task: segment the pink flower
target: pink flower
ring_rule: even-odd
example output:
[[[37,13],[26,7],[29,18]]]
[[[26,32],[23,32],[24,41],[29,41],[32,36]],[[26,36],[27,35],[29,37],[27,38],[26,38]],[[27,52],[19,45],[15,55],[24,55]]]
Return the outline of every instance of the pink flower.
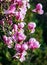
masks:
[[[15,47],[16,51],[20,52],[21,50],[21,45],[19,44],[15,44]]]
[[[20,12],[17,11],[15,14],[17,20],[21,19],[20,18]]]
[[[14,42],[18,41],[16,42],[21,42],[25,40],[26,38],[25,34],[22,32],[17,32],[13,34],[12,38],[14,41]]]
[[[9,48],[13,47],[12,46],[12,41],[11,37],[7,37],[5,34],[3,37],[4,42],[8,47]]]
[[[19,23],[18,24],[18,28],[20,29],[24,28],[25,23],[23,22]]]
[[[17,52],[13,57],[19,59],[21,57],[21,53]]]
[[[42,4],[38,3],[36,6],[36,8],[32,10],[32,11],[37,13],[41,15],[44,13],[43,9],[42,8]]]
[[[19,60],[21,62],[25,61],[26,60],[25,55],[26,57],[27,53],[26,51],[23,51]]]
[[[24,57],[28,54],[26,53],[28,52],[24,51],[21,53],[17,52],[13,57],[19,59],[20,63],[21,62],[25,61],[26,58]]]
[[[11,4],[8,9],[9,10],[5,10],[4,13],[5,14],[14,14],[14,13],[16,9],[15,5],[13,4]]]
[[[18,42],[24,41],[26,38],[25,34],[22,32],[18,32]]]
[[[13,41],[16,42],[17,40],[17,32],[13,34],[12,37]]]
[[[4,42],[6,43],[7,39],[7,36],[5,34],[3,37]]]
[[[27,11],[27,9],[25,5],[23,6],[20,8],[19,7],[20,11],[20,12],[23,16],[24,18]]]
[[[18,60],[21,62],[25,61],[27,59],[23,56],[20,56],[22,57]]]
[[[18,28],[18,27],[15,23],[13,26],[14,31],[17,32]]]
[[[28,49],[28,45],[26,43],[22,44],[17,44],[16,42],[15,46],[15,50],[18,52],[22,52]]]
[[[28,28],[31,32],[32,33],[36,32],[35,31],[36,24],[34,22],[30,22],[29,24],[28,22]]]
[[[31,38],[29,41],[29,48],[31,49],[35,49],[40,47],[40,45],[38,41],[34,38]]]
[[[22,44],[22,49],[24,50],[28,50],[28,44],[25,42],[26,43]]]
[[[16,19],[19,20],[23,21],[24,17],[24,15],[22,15],[21,11],[17,12],[19,11],[15,12]]]

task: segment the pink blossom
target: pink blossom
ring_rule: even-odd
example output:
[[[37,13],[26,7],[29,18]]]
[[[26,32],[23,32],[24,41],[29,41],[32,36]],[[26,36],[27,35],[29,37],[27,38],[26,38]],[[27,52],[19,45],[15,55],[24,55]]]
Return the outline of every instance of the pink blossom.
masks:
[[[25,16],[21,13],[21,10],[20,12],[20,16],[19,20],[23,21]]]
[[[16,9],[15,5],[13,4],[11,4],[8,9],[9,10],[5,10],[4,13],[5,14],[14,14],[14,13]]]
[[[15,14],[17,20],[19,20],[23,21],[24,17],[24,14],[23,16],[20,10],[18,13],[18,10]]]
[[[21,62],[25,61],[27,59],[23,56],[20,56],[22,57],[18,60]]]
[[[23,44],[22,45],[23,50],[28,50],[28,45],[26,42]]]
[[[28,54],[26,53],[28,52],[24,51],[21,53],[17,52],[13,57],[14,57],[18,59],[19,59],[20,63],[21,62],[25,61],[25,56]]]
[[[26,60],[25,55],[26,57],[27,53],[26,51],[23,51],[19,60],[21,62],[25,61]]]
[[[27,11],[26,5],[24,5],[20,8],[18,9],[20,9],[20,13],[25,16],[25,15]]]
[[[5,34],[3,37],[4,42],[8,47],[9,48],[13,47],[12,46],[12,41],[11,37],[7,37]]]
[[[16,43],[15,46],[15,50],[18,52],[22,52],[26,50],[28,50],[28,45],[26,43],[20,44]]]
[[[20,14],[21,13],[17,11],[15,14],[17,20],[19,20]]]
[[[25,40],[26,39],[26,35],[22,32],[17,32],[12,35],[12,39],[16,42],[17,40],[17,42],[21,42]]]
[[[14,31],[17,32],[18,28],[18,27],[15,23],[13,26]]]
[[[18,32],[18,42],[24,41],[26,38],[25,34],[21,32]]]
[[[22,0],[14,0],[14,4],[15,3],[20,7],[23,5]]]
[[[20,29],[24,28],[25,24],[24,22],[20,22],[22,23],[18,23],[18,28]]]
[[[35,31],[36,24],[34,22],[30,22],[29,24],[28,22],[28,28],[31,32],[32,33],[36,32]]]
[[[17,40],[17,32],[13,34],[12,37],[13,41],[16,42]]]
[[[7,36],[5,34],[3,37],[4,42],[6,43],[7,39]]]
[[[23,49],[22,55],[25,56],[27,55],[27,52],[24,50]]]
[[[40,47],[40,45],[38,41],[34,38],[30,38],[29,43],[29,48],[31,49],[35,49]]]
[[[32,11],[37,13],[41,15],[44,13],[44,12],[42,8],[42,4],[40,3],[39,2],[36,6],[36,8],[32,10]]]
[[[19,44],[15,44],[15,47],[16,51],[20,52],[21,50],[21,45]]]
[[[21,55],[22,54],[18,52],[12,57],[19,59]]]

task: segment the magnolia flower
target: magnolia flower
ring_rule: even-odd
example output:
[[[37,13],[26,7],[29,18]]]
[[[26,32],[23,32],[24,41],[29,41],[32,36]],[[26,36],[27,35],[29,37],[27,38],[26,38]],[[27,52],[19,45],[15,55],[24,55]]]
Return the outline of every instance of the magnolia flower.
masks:
[[[4,10],[4,14],[14,14],[14,13],[16,9],[15,5],[13,4],[11,4],[8,9],[9,10]]]
[[[36,24],[34,22],[30,22],[29,24],[28,22],[28,28],[31,32],[32,33],[36,32],[35,31]]]
[[[13,57],[19,59],[20,63],[21,62],[25,61],[25,56],[28,54],[26,53],[28,52],[24,51],[21,53],[17,52]]]
[[[21,51],[21,45],[19,44],[15,44],[15,50],[19,52]]]
[[[28,50],[28,45],[26,43],[20,44],[16,43],[15,46],[15,50],[18,52],[22,52]]]
[[[18,41],[16,42],[21,42],[25,40],[26,39],[26,35],[22,32],[17,32],[13,34],[12,38],[14,41],[14,42]]]
[[[17,32],[18,28],[18,27],[15,23],[13,26],[14,31]]]
[[[27,59],[23,56],[20,56],[22,57],[18,60],[21,62],[25,61]]]
[[[22,44],[22,49],[24,50],[28,50],[28,44],[25,42],[26,43]]]
[[[16,10],[15,15],[16,19],[19,20],[23,21],[24,18],[24,14],[23,16],[20,10],[19,12],[17,11]]]
[[[20,22],[22,23],[18,23],[18,28],[20,29],[24,28],[25,24],[25,22]]]
[[[3,37],[4,42],[8,41],[7,40],[7,36],[5,34]]]
[[[17,20],[19,20],[20,16],[20,12],[16,11],[15,15]]]
[[[19,60],[21,61],[19,62],[22,62],[26,60],[25,55],[26,57],[27,53],[26,51],[23,51],[21,56]]]
[[[31,49],[35,49],[40,47],[40,45],[38,41],[34,38],[30,38],[29,43],[29,48]]]
[[[15,43],[17,40],[17,32],[12,35],[12,39]]]
[[[39,3],[35,6],[37,7],[31,11],[34,12],[35,12],[41,15],[44,13],[43,8],[42,10],[42,5],[43,4]]]
[[[20,9],[19,7],[21,14],[25,16],[25,15],[27,11],[26,5],[22,6]]]
[[[11,37],[7,37],[5,34],[3,37],[4,43],[9,47],[7,48],[12,48],[12,41]]]
[[[26,35],[22,32],[18,32],[18,38],[17,36],[18,40],[17,38],[18,42],[24,41],[26,39]]]

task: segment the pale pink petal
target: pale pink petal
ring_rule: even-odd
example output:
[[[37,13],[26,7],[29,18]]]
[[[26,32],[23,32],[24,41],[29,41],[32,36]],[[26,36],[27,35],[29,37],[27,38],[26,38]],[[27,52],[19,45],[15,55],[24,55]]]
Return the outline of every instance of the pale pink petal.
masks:
[[[23,56],[19,59],[21,63],[22,62],[25,61],[25,57]]]
[[[32,28],[31,33],[34,33],[35,31],[35,29],[33,29]]]
[[[44,12],[45,11],[42,10],[38,11],[38,14],[42,15]]]
[[[34,9],[31,11],[36,13],[36,9]]]

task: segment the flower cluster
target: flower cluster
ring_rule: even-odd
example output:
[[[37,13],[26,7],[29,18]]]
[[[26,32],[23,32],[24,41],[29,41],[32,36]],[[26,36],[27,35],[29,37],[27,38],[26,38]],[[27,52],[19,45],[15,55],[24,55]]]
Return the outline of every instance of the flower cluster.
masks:
[[[16,50],[16,54],[12,57],[18,58],[16,59],[20,59],[18,60],[22,62],[26,59],[25,56],[26,56],[28,52],[26,51],[32,49],[33,50],[40,47],[40,45],[38,41],[34,38],[30,38],[29,41],[25,42],[25,41],[27,37],[24,32],[25,32],[24,29],[24,28],[26,24],[25,22],[21,22],[17,24],[13,24],[12,26],[12,30],[7,32],[9,33],[7,35],[9,36],[4,35],[3,38],[4,42],[7,46],[9,48],[13,48],[14,45],[14,50]],[[29,22],[27,26],[27,28],[30,32],[29,31],[30,34],[35,32],[35,30],[36,24],[33,22]]]
[[[8,15],[9,14],[13,14],[16,18],[18,20],[23,21],[24,17],[25,17],[27,10],[27,8],[30,8],[29,1],[30,0],[12,0],[13,4],[10,5],[7,10],[4,10],[4,14]]]
[[[18,60],[22,62],[26,59],[25,57],[27,54],[27,50],[33,49],[31,50],[33,50],[40,47],[40,45],[38,41],[37,42],[35,38],[31,38],[31,40],[30,38],[28,42],[23,42],[25,43],[21,44],[16,43],[15,46],[15,50],[18,52],[12,57],[18,58],[16,59],[20,59]]]
[[[5,15],[5,18],[4,19],[0,20],[0,24],[4,33],[4,35],[3,35],[3,40],[6,46],[9,48],[13,48],[16,51],[15,55],[12,57],[17,58],[18,60],[22,62],[25,61],[26,58],[26,56],[28,54],[28,51],[27,50],[33,50],[36,49],[40,47],[40,45],[38,41],[35,38],[32,38],[32,37],[29,40],[26,40],[27,39],[28,35],[25,35],[29,33],[29,34],[31,34],[35,32],[36,24],[34,22],[30,22],[27,24],[24,22],[24,20],[28,8],[30,8],[29,0],[5,0],[6,2],[9,2],[11,4],[8,7],[7,11],[6,9],[3,9],[3,13]],[[32,10],[33,12],[37,12],[38,14],[43,14],[42,5],[40,3],[36,5],[36,8],[34,10]],[[12,18],[13,19],[14,16],[17,22],[18,21],[18,23],[15,22],[15,23],[13,22]],[[0,2],[4,1],[4,0],[0,0]],[[28,33],[25,34],[25,32],[27,32],[28,29]],[[25,29],[27,27],[27,29]],[[19,22],[19,21],[21,21]],[[25,27],[25,26],[27,26]]]

